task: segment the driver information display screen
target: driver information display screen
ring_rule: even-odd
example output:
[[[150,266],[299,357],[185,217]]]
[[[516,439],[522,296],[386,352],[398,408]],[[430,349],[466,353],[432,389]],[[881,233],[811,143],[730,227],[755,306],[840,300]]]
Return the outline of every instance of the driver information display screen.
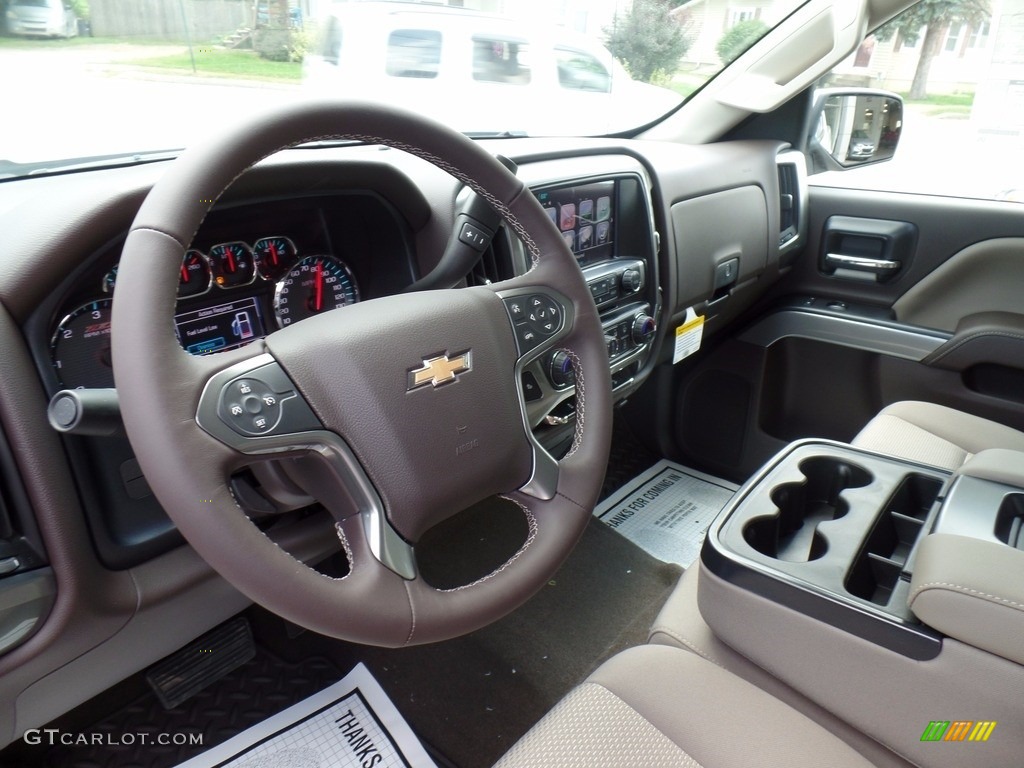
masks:
[[[175,315],[175,324],[180,343],[190,353],[200,355],[242,346],[256,338],[265,336],[266,332],[260,308],[255,297],[248,297]]]
[[[615,181],[609,180],[559,188],[536,191],[536,195],[549,216],[561,232],[567,244],[582,265],[595,263],[613,258],[615,195]]]

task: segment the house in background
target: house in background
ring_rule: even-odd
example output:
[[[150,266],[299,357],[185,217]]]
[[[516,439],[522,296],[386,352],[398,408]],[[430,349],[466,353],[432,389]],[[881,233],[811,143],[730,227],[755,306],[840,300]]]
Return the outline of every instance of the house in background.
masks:
[[[672,11],[673,17],[683,20],[688,18],[698,33],[680,67],[681,72],[722,66],[715,48],[723,35],[739,22],[750,20],[764,20],[770,27],[792,10],[792,0],[690,0]],[[965,24],[952,25],[946,33],[931,67],[929,90],[934,93],[973,92],[978,82],[985,76],[991,55],[994,36],[992,22],[987,22],[976,27]],[[858,51],[837,67],[834,82],[841,84],[877,87],[901,92],[909,91],[919,57],[923,34],[913,44],[897,35],[884,43],[870,36]],[[1002,7],[1010,3],[1024,6],[1024,0],[1004,0],[995,4]],[[994,9],[993,19],[1000,10]]]

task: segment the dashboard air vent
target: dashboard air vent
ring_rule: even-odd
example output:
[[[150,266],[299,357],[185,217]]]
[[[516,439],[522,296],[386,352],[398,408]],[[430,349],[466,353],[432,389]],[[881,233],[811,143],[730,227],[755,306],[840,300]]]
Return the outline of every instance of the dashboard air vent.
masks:
[[[787,240],[796,235],[797,231],[796,225],[797,221],[797,190],[796,169],[792,164],[785,163],[778,166],[780,198],[780,245],[784,244]]]
[[[779,238],[778,242],[780,254],[792,251],[802,244],[803,236],[806,230],[805,214],[807,195],[805,175],[805,160],[802,153],[792,150],[779,153],[777,160],[779,199]]]
[[[474,286],[486,285],[512,278],[515,274],[512,264],[512,258],[508,239],[502,227],[491,241],[470,273],[467,277],[467,286]]]

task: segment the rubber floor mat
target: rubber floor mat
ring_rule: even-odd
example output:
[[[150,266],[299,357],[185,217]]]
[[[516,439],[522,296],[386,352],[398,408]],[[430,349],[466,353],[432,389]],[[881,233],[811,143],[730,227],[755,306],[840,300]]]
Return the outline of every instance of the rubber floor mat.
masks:
[[[278,712],[336,682],[343,674],[334,663],[322,657],[310,657],[288,664],[260,647],[251,661],[174,709],[165,710],[153,692],[146,691],[112,714],[103,716],[96,703],[87,704],[48,727],[60,730],[57,745],[49,746],[47,734],[40,734],[41,744],[27,744],[24,740],[4,751],[3,765],[14,768],[171,768]],[[86,720],[90,712],[104,718],[98,722]],[[201,744],[191,743],[195,734],[201,735]],[[161,740],[186,742],[161,744]],[[60,739],[79,743],[61,744]]]

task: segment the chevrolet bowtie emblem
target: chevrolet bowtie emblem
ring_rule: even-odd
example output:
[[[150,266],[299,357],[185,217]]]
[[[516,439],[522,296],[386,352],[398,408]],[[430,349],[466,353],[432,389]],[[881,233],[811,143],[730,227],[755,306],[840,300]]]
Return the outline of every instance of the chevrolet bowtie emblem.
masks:
[[[451,357],[444,355],[424,360],[422,367],[410,370],[408,380],[408,391],[430,384],[435,388],[455,381],[458,374],[471,370],[471,362],[470,351]]]

